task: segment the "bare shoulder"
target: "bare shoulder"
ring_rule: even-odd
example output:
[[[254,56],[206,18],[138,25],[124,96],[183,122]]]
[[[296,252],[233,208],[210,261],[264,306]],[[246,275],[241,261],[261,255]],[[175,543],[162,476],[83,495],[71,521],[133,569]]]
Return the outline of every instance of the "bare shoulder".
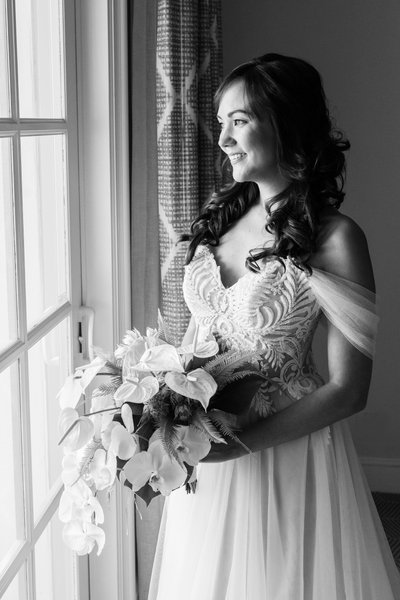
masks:
[[[321,218],[319,232],[317,238],[317,249],[311,260],[311,266],[322,269],[357,283],[371,290],[375,290],[372,267],[366,237],[360,226],[351,218],[332,208],[325,211]]]

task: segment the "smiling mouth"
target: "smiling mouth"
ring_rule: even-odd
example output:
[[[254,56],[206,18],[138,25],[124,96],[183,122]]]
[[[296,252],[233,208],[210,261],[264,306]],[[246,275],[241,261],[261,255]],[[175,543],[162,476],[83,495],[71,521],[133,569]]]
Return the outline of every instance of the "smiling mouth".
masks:
[[[236,154],[231,154],[229,157],[231,164],[234,164],[242,160],[246,155],[246,153],[234,153]]]

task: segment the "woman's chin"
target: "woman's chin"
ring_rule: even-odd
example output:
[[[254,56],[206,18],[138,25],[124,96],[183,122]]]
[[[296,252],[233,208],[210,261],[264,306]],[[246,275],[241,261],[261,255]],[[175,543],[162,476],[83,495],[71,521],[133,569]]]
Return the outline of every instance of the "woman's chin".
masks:
[[[232,172],[232,176],[235,181],[239,183],[241,182],[250,181],[249,177],[247,176],[246,178],[246,173],[234,169]]]

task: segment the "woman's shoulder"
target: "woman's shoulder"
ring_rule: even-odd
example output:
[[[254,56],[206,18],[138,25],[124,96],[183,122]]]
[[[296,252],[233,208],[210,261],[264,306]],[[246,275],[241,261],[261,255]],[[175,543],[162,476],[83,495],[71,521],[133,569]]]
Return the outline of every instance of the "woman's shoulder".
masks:
[[[319,227],[316,243],[317,248],[310,261],[311,267],[319,268],[359,284],[374,291],[374,282],[367,240],[362,228],[351,218],[332,207],[327,207],[320,216]]]

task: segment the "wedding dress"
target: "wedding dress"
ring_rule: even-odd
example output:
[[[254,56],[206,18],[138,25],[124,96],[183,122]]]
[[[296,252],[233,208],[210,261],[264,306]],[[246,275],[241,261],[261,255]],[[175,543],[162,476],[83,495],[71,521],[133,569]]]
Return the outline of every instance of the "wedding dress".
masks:
[[[400,600],[400,579],[354,448],[347,423],[342,421],[302,438],[227,462],[199,465],[197,493],[187,495],[184,489],[174,491],[166,501],[153,570],[149,600]],[[374,311],[373,294],[356,284],[316,269],[311,276],[295,267],[290,259],[269,261],[262,265],[260,273],[249,272],[228,289],[224,286],[213,253],[205,246],[199,246],[185,274],[184,297],[204,337],[213,332],[224,348],[251,349],[262,358],[262,369],[271,381],[265,395],[265,405],[258,406],[260,414],[272,405],[277,412],[324,383],[314,368],[310,349],[314,331],[323,312],[354,346],[367,355],[372,355],[377,318]]]

